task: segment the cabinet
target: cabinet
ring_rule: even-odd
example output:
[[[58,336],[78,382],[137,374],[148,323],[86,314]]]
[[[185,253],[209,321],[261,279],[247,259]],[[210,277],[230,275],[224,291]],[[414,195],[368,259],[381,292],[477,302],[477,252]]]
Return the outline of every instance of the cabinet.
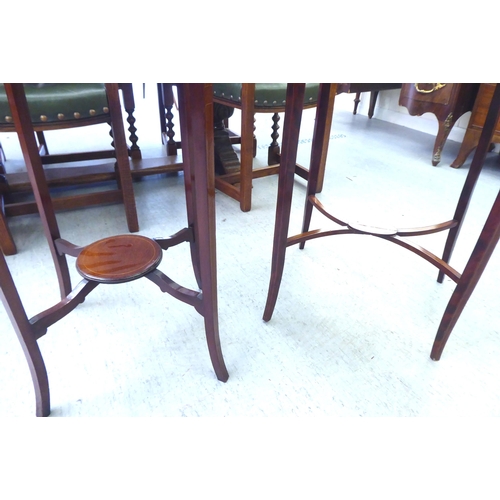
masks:
[[[416,115],[420,116],[428,112],[432,113],[436,116],[439,125],[432,156],[432,165],[436,166],[441,161],[441,153],[447,138],[456,121],[465,113],[472,110],[479,87],[479,83],[404,83],[402,87],[399,104],[407,108],[410,115]]]
[[[489,108],[495,88],[497,84],[485,83],[481,83],[479,89],[472,111],[469,123],[461,146],[457,157],[451,165],[452,167],[457,168],[463,165],[472,151],[477,147],[479,140],[485,121],[487,112]],[[500,119],[496,124],[492,142],[495,143],[500,142]]]

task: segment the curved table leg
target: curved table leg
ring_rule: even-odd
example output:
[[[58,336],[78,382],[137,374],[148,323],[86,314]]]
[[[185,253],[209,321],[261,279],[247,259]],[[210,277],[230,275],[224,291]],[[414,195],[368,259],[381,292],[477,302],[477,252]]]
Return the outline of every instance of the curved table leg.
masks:
[[[479,138],[475,153],[463,188],[459,198],[453,220],[457,221],[458,224],[450,230],[446,241],[442,259],[446,262],[449,262],[465,216],[467,212],[470,200],[481,171],[486,155],[489,150],[494,131],[495,125],[500,115],[499,109],[500,105],[500,91],[494,93],[481,135]],[[438,275],[438,282],[442,282],[445,275],[441,272]]]
[[[439,127],[437,136],[435,141],[432,160],[432,165],[436,166],[440,163],[442,150],[452,128],[456,120],[451,112],[443,122],[440,118],[439,121]]]
[[[50,413],[50,399],[49,386],[46,368],[38,345],[36,337],[25,311],[4,257],[0,251],[0,296],[13,325],[28,363],[36,396],[36,416],[48,416]]]
[[[475,247],[445,311],[435,339],[431,354],[432,359],[439,360],[448,338],[461,313],[473,291],[500,237],[500,192],[499,192]],[[500,86],[497,85],[486,118],[485,122],[463,190],[461,194],[455,215],[454,220],[458,221],[458,225],[450,231],[446,242],[443,260],[448,263],[454,246],[476,182],[478,178],[493,136],[495,126],[500,116]],[[443,280],[443,272],[438,275],[438,282]]]
[[[217,283],[216,268],[215,211],[213,116],[213,107],[206,104],[213,101],[212,85],[202,84],[179,84],[178,88],[181,125],[182,143],[188,222],[189,227],[193,229],[194,239],[191,243],[191,253],[195,275],[202,293],[202,304],[199,309],[204,319],[207,343],[213,367],[218,379],[225,382],[229,376],[224,361],[221,348],[218,325]]]
[[[500,191],[495,202],[470,258],[447,306],[438,330],[431,352],[431,358],[435,360],[439,360],[448,339],[466,304],[479,280],[500,238]]]
[[[302,228],[303,233],[308,231],[313,210],[313,206],[309,201],[309,196],[317,194],[322,190],[328,150],[329,137],[333,115],[333,108],[336,91],[336,84],[321,84],[318,97],[318,104],[316,109],[316,113],[310,164]],[[305,242],[300,244],[300,248],[303,249]]]
[[[293,190],[294,176],[303,103],[305,84],[295,84],[287,86],[286,105],[281,160],[279,172],[278,187],[278,195],[273,246],[271,275],[267,299],[263,317],[264,321],[270,321],[276,302],[284,268],[289,221]]]

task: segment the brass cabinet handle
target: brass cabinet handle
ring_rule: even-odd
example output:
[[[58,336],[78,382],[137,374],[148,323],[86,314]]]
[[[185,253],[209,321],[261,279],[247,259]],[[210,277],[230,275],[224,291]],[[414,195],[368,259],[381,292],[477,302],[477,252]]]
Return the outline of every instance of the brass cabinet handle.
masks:
[[[417,83],[415,83],[415,88],[419,93],[428,94],[438,90],[446,86],[446,84],[440,83],[435,83],[432,89],[427,90],[421,89],[419,88],[419,84]]]

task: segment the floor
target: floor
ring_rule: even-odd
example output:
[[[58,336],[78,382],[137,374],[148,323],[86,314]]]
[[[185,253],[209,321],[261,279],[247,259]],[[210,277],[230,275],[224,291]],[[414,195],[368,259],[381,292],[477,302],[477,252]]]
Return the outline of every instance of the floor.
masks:
[[[208,355],[201,318],[194,310],[161,293],[146,280],[115,287],[100,287],[80,306],[40,340],[50,380],[53,417],[251,417],[314,416],[337,417],[500,417],[500,309],[498,305],[499,251],[495,253],[459,321],[439,363],[428,357],[437,327],[455,285],[448,279],[438,285],[436,269],[409,252],[369,236],[350,236],[310,241],[303,250],[289,248],[282,285],[273,319],[266,324],[262,319],[269,277],[277,181],[276,176],[254,181],[252,211],[243,214],[235,201],[220,193],[216,194],[217,250],[220,332],[223,352],[230,377],[227,383],[216,381]],[[352,114],[352,95],[337,99],[322,202],[341,218],[381,226],[412,227],[450,220],[472,158],[459,170],[448,167],[458,153],[459,143],[448,141],[438,168],[431,165],[433,136],[378,120]],[[7,258],[29,316],[59,300],[56,279],[37,215],[14,218],[9,222],[20,253]],[[183,175],[150,178],[134,185],[142,235],[168,236],[184,226]],[[27,364],[3,308],[0,312],[0,417],[26,417],[34,414],[34,396]],[[491,153],[476,188],[451,264],[460,271],[464,267],[500,185],[498,154]],[[116,205],[61,213],[58,218],[64,238],[82,245],[112,233],[127,232],[122,206]],[[138,137],[145,156],[161,147],[153,85],[147,85],[145,100],[140,85],[136,87]],[[160,268],[184,286],[195,287],[186,245],[169,250]],[[265,164],[271,116],[259,115],[257,123],[258,153],[256,164]],[[290,232],[299,232],[305,188],[304,181],[296,179]],[[305,111],[298,161],[307,166],[314,112]],[[14,137],[1,135],[0,139],[14,169],[18,158]],[[440,254],[445,234],[418,238],[427,249]],[[329,222],[316,214],[311,227],[327,227]],[[64,147],[71,139],[54,139],[54,147]]]

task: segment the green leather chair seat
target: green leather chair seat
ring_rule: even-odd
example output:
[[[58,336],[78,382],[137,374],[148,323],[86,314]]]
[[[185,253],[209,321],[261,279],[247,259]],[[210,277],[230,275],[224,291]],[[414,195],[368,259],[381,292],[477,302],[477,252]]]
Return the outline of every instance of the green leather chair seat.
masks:
[[[64,83],[30,84],[24,84],[26,96],[32,120],[35,126],[57,122],[73,122],[77,120],[109,115],[108,104],[104,83]],[[4,87],[0,84],[0,128],[4,125],[13,125],[11,114]]]
[[[255,101],[254,105],[256,109],[264,110],[266,108],[273,108],[280,107],[285,105],[287,83],[257,83],[255,86]],[[241,97],[242,83],[214,83],[213,88],[214,96],[229,101],[240,103]],[[314,106],[317,102],[319,87],[319,83],[310,83],[306,85],[304,100],[304,106]]]

